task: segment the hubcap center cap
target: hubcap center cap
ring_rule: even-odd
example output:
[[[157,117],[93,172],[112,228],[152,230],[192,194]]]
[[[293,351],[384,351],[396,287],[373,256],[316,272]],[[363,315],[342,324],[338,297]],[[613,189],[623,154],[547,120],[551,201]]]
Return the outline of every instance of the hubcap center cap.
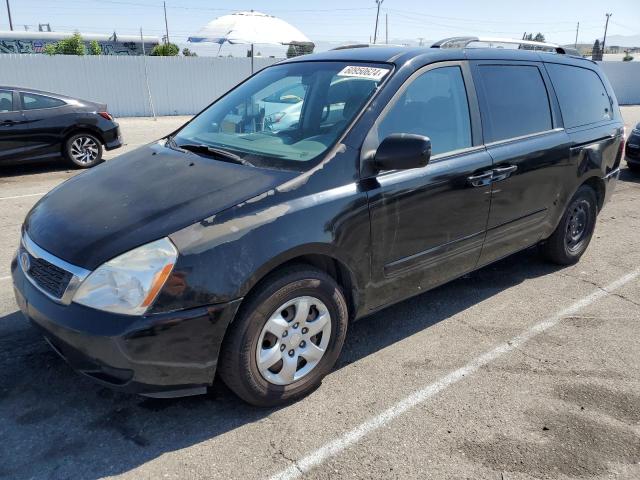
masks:
[[[290,343],[292,346],[296,346],[301,342],[302,338],[301,334],[295,333],[290,337]]]

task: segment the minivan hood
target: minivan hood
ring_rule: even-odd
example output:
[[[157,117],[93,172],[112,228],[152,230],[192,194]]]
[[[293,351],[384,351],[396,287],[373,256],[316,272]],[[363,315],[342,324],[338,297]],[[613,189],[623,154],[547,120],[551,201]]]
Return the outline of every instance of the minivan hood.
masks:
[[[296,176],[296,172],[266,169],[228,163],[190,153],[176,151],[157,143],[142,147],[76,176],[54,189],[39,201],[27,216],[24,227],[31,239],[42,248],[72,264],[91,270],[114,257],[136,247],[165,236],[267,191]]]

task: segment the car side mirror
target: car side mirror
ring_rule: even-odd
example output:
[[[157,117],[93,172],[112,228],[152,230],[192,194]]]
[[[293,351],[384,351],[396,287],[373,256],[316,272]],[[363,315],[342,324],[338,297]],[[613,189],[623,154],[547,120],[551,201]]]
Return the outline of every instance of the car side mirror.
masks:
[[[428,164],[431,154],[431,142],[429,138],[421,135],[411,134],[394,133],[385,138],[378,147],[373,158],[372,165],[377,171],[388,170],[401,170],[424,167]]]

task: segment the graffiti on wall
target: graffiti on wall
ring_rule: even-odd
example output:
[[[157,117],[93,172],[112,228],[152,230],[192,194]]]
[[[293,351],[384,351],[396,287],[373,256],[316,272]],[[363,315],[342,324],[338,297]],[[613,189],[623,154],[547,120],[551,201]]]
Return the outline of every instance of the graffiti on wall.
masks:
[[[0,39],[0,54],[42,54],[46,45],[56,43],[52,41],[38,40],[20,40]],[[142,55],[142,45],[137,42],[125,42],[103,41],[98,41],[103,55]],[[148,52],[153,48],[154,44],[145,45],[145,50]],[[89,43],[85,42],[88,50]]]

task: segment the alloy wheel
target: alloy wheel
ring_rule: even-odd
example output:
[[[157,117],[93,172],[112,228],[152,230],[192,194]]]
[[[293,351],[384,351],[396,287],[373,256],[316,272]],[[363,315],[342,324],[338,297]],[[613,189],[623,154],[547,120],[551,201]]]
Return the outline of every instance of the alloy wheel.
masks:
[[[97,159],[99,151],[99,146],[94,138],[87,136],[79,136],[72,142],[70,149],[70,154],[74,161],[82,165],[88,165],[93,163]]]

